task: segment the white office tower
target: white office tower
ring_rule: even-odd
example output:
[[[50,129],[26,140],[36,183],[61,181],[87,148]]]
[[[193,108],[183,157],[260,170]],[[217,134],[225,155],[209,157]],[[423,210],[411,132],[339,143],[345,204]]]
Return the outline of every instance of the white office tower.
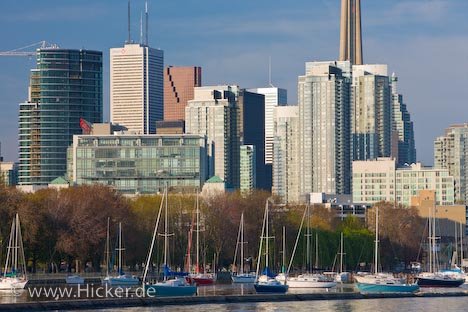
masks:
[[[274,128],[275,133],[273,147],[273,181],[272,190],[273,194],[280,196],[283,202],[288,203],[296,203],[300,201],[299,184],[299,176],[302,174],[299,169],[299,137],[298,133],[299,129],[299,106],[279,106],[274,108],[274,115],[275,119]]]
[[[463,124],[453,125],[445,130],[445,135],[437,138],[434,143],[434,168],[448,169],[450,175],[454,177],[455,181],[455,198],[457,201],[466,205],[468,204],[468,123]]]
[[[262,88],[248,89],[247,91],[255,93],[262,94],[265,96],[265,164],[272,164],[273,158],[273,149],[274,127],[274,108],[278,106],[287,106],[287,91],[288,90],[274,87],[270,87],[266,88]]]
[[[110,49],[110,114],[111,122],[124,126],[131,132],[139,134],[151,134],[156,133],[156,121],[163,120],[163,71],[164,63],[162,50],[150,48],[146,45],[135,43],[126,43],[123,47]]]
[[[187,134],[192,134],[205,135],[207,138],[207,146],[209,162],[208,167],[209,176],[217,176],[222,179],[227,183],[229,187],[239,188],[239,150],[240,144],[238,126],[238,102],[239,86],[206,86],[194,88],[194,99],[189,101],[185,109],[185,125]]]
[[[361,160],[374,159],[378,157],[390,157],[392,152],[391,135],[392,137],[392,104],[391,89],[389,79],[387,72],[387,65],[354,65],[352,68],[352,106],[351,104],[352,129],[353,160]]]
[[[299,143],[301,147],[300,158],[300,190],[301,194],[316,192],[339,194],[350,194],[351,190],[351,134],[350,97],[351,81],[349,77],[349,70],[351,66],[349,61],[341,62],[316,62],[306,63],[306,75],[299,76],[298,87],[299,111]]]

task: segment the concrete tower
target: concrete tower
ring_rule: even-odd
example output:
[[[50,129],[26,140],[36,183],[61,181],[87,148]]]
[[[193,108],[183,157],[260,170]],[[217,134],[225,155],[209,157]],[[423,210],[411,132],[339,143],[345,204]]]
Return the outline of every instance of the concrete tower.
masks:
[[[340,48],[340,54],[339,61],[349,61],[354,65],[363,65],[362,48],[361,16],[361,9],[360,0],[342,0],[341,13]]]

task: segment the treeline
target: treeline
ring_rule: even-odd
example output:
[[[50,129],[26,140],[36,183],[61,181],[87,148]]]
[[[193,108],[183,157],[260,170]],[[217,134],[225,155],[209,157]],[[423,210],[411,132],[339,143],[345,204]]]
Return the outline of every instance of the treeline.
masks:
[[[162,195],[142,196],[135,198],[125,198],[106,186],[95,185],[75,187],[61,190],[47,189],[32,193],[23,193],[11,188],[0,187],[0,238],[1,242],[0,259],[3,267],[11,221],[15,213],[19,213],[21,222],[28,269],[32,272],[40,271],[50,272],[58,270],[72,271],[79,262],[79,270],[98,271],[104,268],[105,246],[108,218],[110,218],[110,236],[113,250],[116,243],[118,222],[122,223],[126,265],[132,270],[139,270],[145,261],[161,201]],[[239,193],[220,194],[209,198],[200,198],[201,221],[200,244],[201,263],[230,270],[235,251],[240,215],[244,211],[246,251],[245,257],[256,261],[262,224],[265,203],[270,193],[259,191],[243,198]],[[298,269],[305,266],[307,257],[313,259],[313,266],[327,271],[338,265],[340,234],[344,232],[344,243],[345,263],[348,270],[358,270],[373,261],[374,224],[372,210],[368,211],[367,222],[352,216],[340,221],[334,213],[320,206],[311,208],[311,257],[305,256],[306,244],[303,234],[300,238],[293,268]],[[389,269],[396,263],[414,261],[418,255],[420,241],[423,234],[422,223],[415,210],[392,206],[387,203],[380,203],[380,223],[382,264]],[[170,237],[170,263],[174,269],[183,268],[189,253],[193,264],[195,257],[195,232],[189,242],[190,233],[194,226],[196,203],[196,195],[169,193],[168,200],[169,232],[174,235]],[[270,212],[271,228],[271,266],[279,270],[282,260],[283,226],[286,230],[286,258],[288,263],[294,244],[305,207],[274,205]],[[156,242],[156,251],[153,258],[153,264],[157,267],[162,263],[163,238],[159,236]],[[164,232],[161,223],[158,233]]]

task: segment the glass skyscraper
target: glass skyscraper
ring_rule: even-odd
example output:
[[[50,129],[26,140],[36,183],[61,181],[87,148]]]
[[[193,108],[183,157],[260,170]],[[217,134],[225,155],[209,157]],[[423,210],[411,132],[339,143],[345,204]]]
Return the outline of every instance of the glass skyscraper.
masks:
[[[54,179],[65,174],[67,165],[67,148],[72,143],[73,135],[81,134],[80,117],[91,123],[98,123],[102,121],[103,115],[102,88],[102,52],[98,51],[48,48],[37,50],[37,68],[31,71],[28,102],[20,103],[19,116],[19,185],[46,185]]]

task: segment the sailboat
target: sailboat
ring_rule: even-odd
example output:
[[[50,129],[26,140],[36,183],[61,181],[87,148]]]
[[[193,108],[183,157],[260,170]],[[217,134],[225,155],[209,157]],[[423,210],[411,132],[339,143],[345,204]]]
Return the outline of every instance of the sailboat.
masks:
[[[107,268],[107,273],[106,277],[102,281],[102,283],[112,286],[135,286],[140,284],[139,277],[126,275],[123,271],[123,252],[125,249],[122,245],[122,224],[120,221],[119,224],[118,248],[115,249],[118,253],[118,268],[117,275],[111,276]],[[109,218],[108,220],[107,243],[107,249],[109,246]],[[108,268],[109,263],[108,261],[107,266]],[[109,256],[109,251],[108,254]]]
[[[339,270],[335,276],[335,281],[339,283],[346,283],[350,281],[350,273],[344,271],[344,254],[345,256],[344,249],[344,236],[342,231],[340,234],[340,246],[339,248],[340,250],[338,254],[340,258]]]
[[[166,187],[159,211],[152,238],[152,240],[147,259],[143,276],[143,287],[145,290],[145,294],[154,294],[157,296],[192,296],[196,294],[197,290],[197,286],[188,284],[186,280],[182,277],[185,273],[173,272],[171,270],[168,262],[169,248],[169,243],[168,238],[173,234],[169,234],[168,227],[168,208],[167,187]],[[147,283],[146,280],[153,252],[163,205],[165,201],[165,217],[164,234],[161,235],[164,237],[164,279],[162,282],[154,283]]]
[[[422,272],[416,276],[417,284],[422,287],[458,287],[465,283],[465,277],[461,274],[448,274],[439,270],[438,255],[436,251],[436,243],[437,237],[435,236],[436,232],[436,228],[435,207],[435,202],[432,208],[429,212],[428,225],[429,238],[428,236],[429,246],[430,251],[429,254],[429,272]]]
[[[189,283],[199,285],[197,286],[211,285],[215,282],[216,278],[215,274],[205,272],[205,264],[203,267],[203,272],[200,271],[200,236],[199,238],[200,230],[200,219],[199,200],[199,196],[197,192],[196,205],[196,231],[195,229],[196,235],[196,264],[195,273],[189,274],[186,278]]]
[[[378,247],[379,239],[379,211],[376,205],[376,226],[375,235],[374,274],[367,275],[361,276],[354,276],[357,282],[357,286],[358,290],[362,293],[413,293],[419,290],[419,286],[416,284],[412,284],[406,283],[405,279],[394,277],[392,274],[380,273],[378,271],[379,245]]]
[[[248,273],[244,273],[244,244],[247,244],[244,241],[244,213],[242,213],[241,216],[238,234],[235,253],[233,264],[233,268],[236,264],[237,252],[240,244],[240,251],[239,270],[236,274],[231,276],[233,283],[255,283],[255,275]]]
[[[4,271],[3,276],[0,280],[0,290],[12,290],[23,289],[28,282],[26,272],[26,265],[19,218],[19,214],[16,214],[13,220],[10,233],[6,262]],[[17,267],[21,259],[22,264],[21,268]],[[8,271],[10,268],[10,272]]]
[[[283,283],[275,279],[272,273],[269,268],[269,241],[272,237],[269,236],[269,228],[268,219],[269,212],[268,207],[269,199],[267,199],[266,204],[263,221],[262,232],[260,238],[259,254],[257,263],[256,276],[254,287],[257,293],[286,293],[289,287],[285,282]],[[259,275],[262,249],[263,245],[263,240],[265,240],[265,268],[260,277]]]
[[[308,204],[304,212],[298,234],[296,238],[296,242],[293,250],[293,254],[288,268],[288,275],[290,270],[297,246],[302,229],[305,217],[307,216],[308,220],[308,224],[305,235],[306,239],[306,255],[307,259],[306,263],[307,267],[307,272],[299,275],[295,277],[288,277],[287,282],[290,288],[330,288],[334,287],[338,284],[326,276],[322,274],[316,274],[312,273],[311,266],[310,237],[311,237],[310,228],[310,207]],[[318,240],[316,237],[316,261],[318,258]]]

